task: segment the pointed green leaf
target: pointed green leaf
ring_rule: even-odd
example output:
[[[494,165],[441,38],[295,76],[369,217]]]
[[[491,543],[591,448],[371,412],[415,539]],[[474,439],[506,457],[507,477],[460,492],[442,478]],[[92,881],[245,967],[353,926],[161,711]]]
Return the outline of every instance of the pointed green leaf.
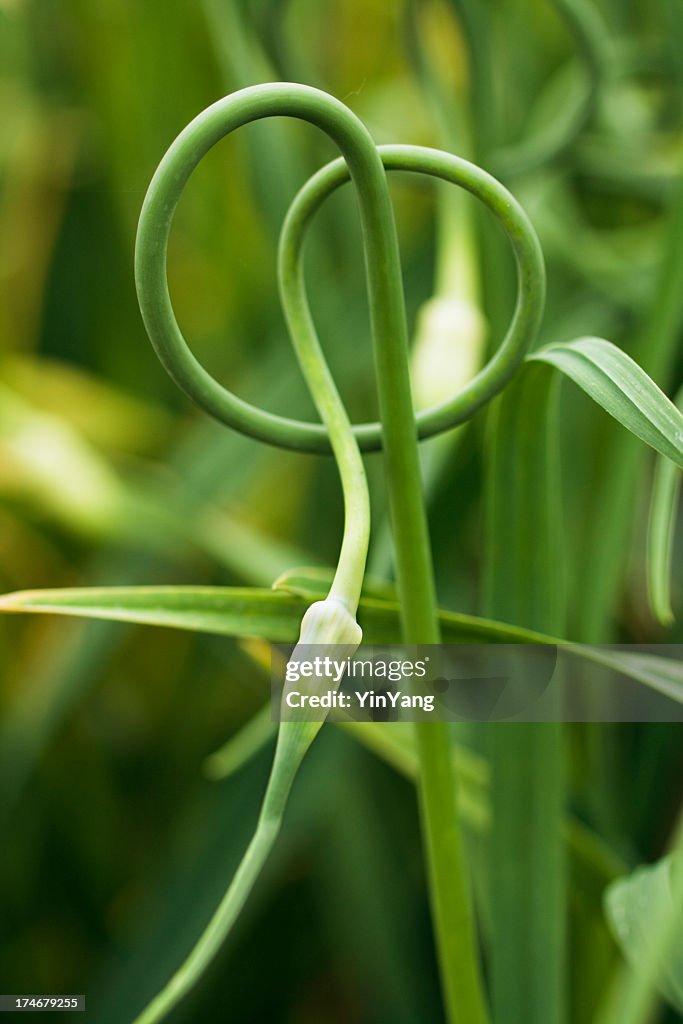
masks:
[[[305,597],[284,592],[254,588],[230,588],[199,586],[151,586],[130,588],[83,588],[17,592],[0,597],[0,612],[49,613],[171,627],[222,635],[262,637],[276,643],[287,643],[296,641],[302,616],[314,597],[312,593]],[[456,643],[554,643],[553,639],[533,632],[472,616],[443,611],[441,618],[445,642]],[[359,605],[359,619],[366,643],[397,643],[400,636],[399,607],[396,602],[364,597]]]
[[[179,586],[83,588],[19,592],[0,597],[0,612],[39,612],[170,627],[222,635],[264,637],[272,641],[285,643],[296,640],[302,616],[310,602],[305,599],[258,588],[235,588]]]
[[[551,345],[532,354],[527,359],[546,362],[568,376],[598,404],[632,433],[679,466],[683,468],[683,415],[654,382],[628,355],[609,342],[598,338],[583,338],[567,343]]]
[[[297,640],[301,620],[314,595],[304,597],[273,590],[200,586],[149,586],[143,587],[84,588],[25,591],[0,596],[0,613],[46,613],[176,628],[232,637],[259,637],[274,643],[293,643]],[[660,658],[655,655],[637,655],[601,647],[567,644],[566,651],[573,656],[611,666],[627,675],[683,704],[683,666],[669,658]],[[484,618],[442,610],[439,616],[444,643],[562,644],[566,642],[545,634]],[[362,597],[359,607],[359,619],[366,644],[398,643],[400,635],[398,603]]]
[[[608,890],[606,900],[606,914],[615,936],[639,983],[632,994],[644,1008],[644,1020],[648,1005],[648,991],[651,985],[679,1011],[683,1011],[683,854],[679,852],[663,859],[652,865],[639,867],[632,875],[616,880]]]

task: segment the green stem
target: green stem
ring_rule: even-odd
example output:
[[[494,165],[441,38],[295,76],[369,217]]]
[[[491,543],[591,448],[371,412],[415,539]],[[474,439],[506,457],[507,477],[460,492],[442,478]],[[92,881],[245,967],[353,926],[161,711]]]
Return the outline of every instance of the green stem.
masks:
[[[362,224],[381,423],[354,428],[355,439],[365,448],[383,446],[394,542],[404,641],[417,645],[440,642],[431,555],[418,461],[418,424],[422,437],[464,421],[501,389],[516,370],[536,329],[543,303],[543,264],[535,234],[515,200],[488,175],[464,161],[433,150],[399,147],[378,151],[365,127],[343,104],[316,89],[285,83],[251,87],[215,103],[191,122],[170,147],[155,174],[143,206],[136,245],[136,280],[142,316],[158,355],[177,383],[214,417],[253,437],[300,450],[336,452],[344,485],[347,525],[332,593],[353,612],[359,595],[367,542],[367,502],[362,465],[346,415],[322,355],[307,305],[300,256],[303,231],[331,181],[332,189],[344,179],[334,164],[314,177],[297,197],[288,217],[280,249],[280,284],[290,331],[325,425],[309,424],[274,416],[245,403],[217,383],[190,353],[173,313],[166,277],[168,239],[174,210],[193,168],[217,141],[239,126],[273,115],[300,117],[325,131],[339,147],[357,192]],[[395,225],[383,161],[394,159],[396,166],[444,178],[471,190],[495,211],[510,236],[519,266],[519,297],[509,330],[490,364],[457,395],[416,418],[412,407],[404,300]],[[456,804],[456,780],[452,769],[448,728],[442,723],[416,726],[421,769],[420,798],[439,958],[449,1020],[466,1024],[484,1024],[487,1018],[480,978],[468,881],[464,869]],[[261,824],[240,873],[239,895],[226,894],[221,920],[233,921],[277,831],[270,819]],[[223,928],[213,920],[207,940],[213,956]],[[197,951],[190,956],[192,978],[206,961]],[[329,603],[334,620],[322,632],[340,628],[334,601]]]
[[[419,469],[417,433],[411,395],[404,299],[395,226],[388,190],[381,165],[382,188],[373,189],[370,205],[365,205],[366,193],[361,194],[361,206],[365,206],[366,252],[379,405],[389,502],[396,561],[397,586],[402,612],[403,642],[417,644],[439,643],[440,638],[430,545]],[[420,769],[420,796],[431,896],[442,981],[450,1021],[466,1024],[483,1024],[487,1018],[479,972],[468,880],[464,869],[456,801],[456,779],[452,769],[448,729],[445,723],[416,723]]]
[[[370,308],[374,342],[380,413],[404,641],[408,643],[438,643],[440,639],[431,556],[419,469],[417,435],[409,378],[407,335],[399,256],[392,208],[383,169],[378,156],[380,179],[368,178],[359,194],[364,231]],[[436,937],[444,993],[450,1021],[483,1024],[487,1018],[480,978],[468,881],[464,868],[456,800],[456,779],[453,771],[448,730],[445,723],[416,725],[420,763],[420,798]],[[288,320],[310,340],[315,338],[315,329],[307,306],[300,253],[303,235],[312,213],[305,203],[293,201],[283,233],[284,281],[298,286],[282,294],[290,297]]]
[[[191,990],[218,952],[240,913],[277,839],[288,796],[299,767],[304,756],[322,723],[302,723],[286,722],[281,724],[273,766],[255,832],[225,894],[202,935],[187,958],[160,992],[135,1019],[133,1024],[157,1024]]]
[[[458,1024],[486,1024],[488,1013],[484,1000],[474,936],[474,920],[462,848],[461,832],[457,814],[458,791],[451,756],[450,739],[446,723],[423,723],[415,723],[419,765],[419,794],[437,945],[442,981],[449,1020]]]
[[[480,289],[473,218],[466,196],[440,185],[437,194],[437,245],[434,294],[460,298],[479,305]],[[448,150],[469,157],[472,151],[471,126],[469,115],[455,89],[444,81],[437,61],[433,60],[428,41],[425,37],[425,17],[429,8],[413,0],[408,9],[408,21],[410,48],[418,78],[432,114],[439,144]]]
[[[297,304],[298,290],[290,284],[290,272],[299,273],[283,247],[279,264],[279,277],[285,310],[300,364],[319,411],[338,464],[345,502],[345,524],[340,559],[327,601],[317,602],[303,616],[300,643],[343,643],[353,652],[361,637],[355,618],[366,562],[370,525],[369,497],[362,458],[342,402],[321,351],[306,308]],[[224,115],[235,117],[235,125],[254,115],[249,101],[279,101],[298,110],[297,99],[312,112],[321,104],[320,95],[310,90],[295,91],[292,104],[292,88],[252,89],[215,106],[194,121],[176,143],[172,158],[167,157],[150,187],[141,218],[136,254],[136,272],[141,305],[152,340],[170,357],[164,333],[169,328],[174,342],[180,340],[182,364],[184,341],[175,324],[166,282],[166,246],[173,210],[186,179],[202,153],[198,140],[213,143],[225,131]],[[281,721],[275,756],[255,833],[218,908],[184,963],[137,1019],[136,1024],[152,1024],[162,1019],[195,984],[224,942],[247,899],[277,838],[289,793],[303,758],[323,722]],[[354,150],[343,130],[344,118],[331,100],[330,133]],[[189,378],[193,386],[205,387],[210,378],[189,356]],[[176,193],[168,206],[163,196],[165,186]],[[180,174],[168,173],[174,158],[179,160]],[[159,215],[162,220],[161,247],[155,221]]]
[[[314,401],[328,432],[341,480],[345,507],[344,534],[336,572],[328,595],[343,601],[351,613],[355,615],[361,591],[370,536],[370,502],[363,460],[344,406],[324,357],[306,299],[302,260],[300,256],[307,218],[302,217],[298,205],[292,204],[281,231],[278,258],[278,275],[280,294],[291,338]]]
[[[417,429],[411,401],[402,292],[395,247],[380,260],[369,260],[370,305],[373,317],[380,408],[395,548],[404,640],[410,643],[437,643],[440,636],[435,619],[435,593],[417,451]],[[456,815],[456,780],[451,767],[449,732],[444,723],[423,723],[417,726],[417,743],[420,761],[420,797],[434,916],[444,989],[450,1020],[477,1023],[486,1019],[475,945],[471,906]],[[514,368],[514,360],[533,335],[543,299],[543,266],[535,237],[514,199],[487,175],[467,162],[437,151],[404,146],[378,149],[386,168],[422,171],[468,188],[492,207],[510,235],[520,267],[520,296],[513,323],[493,362],[462,392],[442,406],[450,409],[468,393],[482,404],[494,391],[483,389],[494,364],[502,371],[496,382],[501,387]],[[303,231],[326,196],[347,179],[350,172],[337,160],[309,180],[292,204],[283,233],[283,246],[300,249]],[[301,311],[307,311],[303,277],[292,272],[290,280],[302,290],[297,302]],[[396,307],[392,312],[376,304],[379,291]],[[392,217],[389,205],[373,209],[373,216]],[[384,277],[376,282],[377,269],[384,267]]]

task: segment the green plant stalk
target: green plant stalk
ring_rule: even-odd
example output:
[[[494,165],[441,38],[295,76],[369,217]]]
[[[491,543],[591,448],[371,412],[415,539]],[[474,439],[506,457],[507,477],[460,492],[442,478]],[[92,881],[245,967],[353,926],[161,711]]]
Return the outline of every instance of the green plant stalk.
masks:
[[[383,440],[404,641],[411,643],[434,643],[439,641],[433,573],[418,460],[417,431],[410,388],[404,305],[392,212],[385,186],[381,197],[375,193],[370,210],[364,210],[365,192],[359,194],[366,233],[366,256]],[[451,766],[449,733],[446,724],[424,723],[417,726],[417,743],[420,760],[420,797],[437,940],[446,1001],[451,1020],[484,1021],[486,1012],[481,991],[470,899],[457,820],[455,779]],[[514,321],[522,314],[522,332],[511,328],[497,357],[499,366],[512,336],[528,341],[534,331],[543,294],[543,268],[535,237],[509,194],[501,206],[497,201],[498,186],[487,175],[463,161],[432,150],[404,146],[379,148],[386,167],[419,170],[465,186],[494,207],[510,234],[522,268],[520,279],[522,290]],[[304,229],[325,196],[354,173],[337,160],[312,178],[293,201],[282,237],[300,252]],[[293,264],[291,278],[302,290],[299,300],[302,317],[306,310],[303,276],[295,277]],[[483,379],[471,383],[470,393],[482,394]],[[379,238],[382,248],[368,241],[368,223],[370,236]],[[455,399],[443,405],[451,408]]]
[[[398,584],[404,639],[410,643],[438,643],[440,639],[431,557],[419,470],[417,442],[408,368],[407,335],[397,245],[391,207],[385,186],[381,200],[368,211],[376,220],[369,228],[385,248],[382,277],[378,281],[369,250],[367,265],[383,439],[396,555]],[[444,993],[451,1020],[476,1022],[486,1020],[478,971],[471,906],[463,859],[448,731],[444,723],[416,725],[420,765],[420,798],[435,925]],[[281,251],[282,295],[293,338],[305,335],[310,345],[317,345],[317,338],[305,298],[302,261],[299,257],[309,212],[294,201],[283,229]]]
[[[359,193],[364,231],[368,285],[384,455],[395,552],[403,637],[405,643],[439,643],[440,637],[430,548],[419,468],[417,433],[410,386],[405,310],[395,225],[384,170],[378,156],[378,171]],[[464,864],[457,808],[456,780],[452,766],[448,726],[444,723],[418,723],[416,727],[420,768],[419,790],[434,922],[444,995],[450,1021],[482,1024],[487,1019],[479,970],[470,893]],[[296,263],[309,212],[294,201],[282,236],[293,241],[290,274],[302,274]],[[315,331],[303,301],[298,308],[298,328]]]
[[[434,295],[456,297],[480,305],[480,285],[472,214],[465,196],[440,184],[437,193],[437,248],[435,272]],[[439,145],[470,160],[472,148],[469,112],[456,92],[445,83],[437,65],[430,57],[423,24],[426,8],[414,0],[408,7],[411,50],[417,75],[433,118]]]
[[[338,145],[344,158],[315,175],[299,194],[287,218],[280,251],[281,284],[286,314],[303,369],[317,394],[329,395],[318,408],[334,430],[342,423],[343,408],[328,401],[332,385],[307,307],[302,270],[298,266],[303,229],[331,183],[332,189],[349,175],[355,184],[361,213],[381,423],[353,429],[357,442],[367,448],[381,443],[384,450],[404,640],[410,643],[431,643],[439,641],[433,573],[417,451],[418,422],[426,434],[467,419],[505,384],[518,366],[537,326],[543,302],[543,264],[536,236],[516,201],[488,174],[448,154],[411,147],[376,147],[366,129],[344,105],[317,90],[284,82],[246,89],[209,107],[184,129],[164,157],[145,197],[136,244],[136,282],[143,319],[160,359],[176,382],[214,417],[253,437],[300,450],[329,450],[333,429],[274,416],[236,398],[205,371],[188,349],[173,312],[166,277],[166,255],[173,210],[194,167],[218,140],[242,125],[276,114],[304,119],[324,130]],[[509,330],[491,363],[451,399],[415,418],[410,389],[405,311],[395,226],[384,166],[384,162],[440,177],[469,189],[494,210],[510,237],[519,267],[519,297]],[[479,1024],[486,1019],[474,934],[468,882],[463,867],[447,726],[418,726],[418,744],[422,766],[421,798],[436,936],[447,1007],[450,1018]],[[362,569],[355,546],[361,461],[348,440],[333,445],[342,470],[348,526],[330,604],[350,612],[359,592]]]
[[[296,289],[288,289],[286,247],[281,253],[278,269],[287,320],[301,367],[328,434],[339,469],[345,505],[344,532],[337,570],[326,598],[311,605],[303,616],[299,643],[306,645],[344,644],[352,654],[360,642],[361,632],[355,620],[364,574],[370,527],[369,497],[362,458],[344,407],[317,341],[296,303]],[[287,720],[280,723],[275,756],[260,814],[253,837],[218,908],[187,958],[168,983],[137,1018],[137,1024],[151,1024],[162,1019],[198,980],[223,943],[248,897],[277,838],[289,793],[304,756],[322,726],[322,722]],[[151,199],[143,210],[136,254],[137,285],[143,280],[141,306],[146,311],[144,284],[155,247],[154,232],[145,233],[145,210],[154,205],[154,190]],[[227,103],[227,109],[249,110],[248,99],[243,95]],[[268,90],[256,89],[251,95],[268,96]],[[160,282],[155,278],[152,293]]]
[[[279,732],[275,756],[268,786],[254,834],[226,892],[201,937],[187,958],[164,987],[135,1019],[134,1024],[156,1024],[183,998],[201,976],[218,952],[244,905],[270,854],[279,832],[288,796],[300,765],[322,723],[300,723],[286,722]]]
[[[415,725],[420,766],[419,790],[432,901],[443,986],[450,1020],[475,1023],[486,1020],[475,946],[471,899],[465,870],[456,804],[457,797],[456,780],[451,761],[449,732],[446,723],[422,723]],[[380,393],[380,415],[387,430],[385,453],[392,452],[387,468],[397,574],[397,585],[402,610],[403,638],[406,643],[439,643],[440,635],[436,618],[436,603],[415,439],[403,430],[403,424],[389,424],[399,410],[410,409],[408,424],[412,419],[412,407],[408,387],[407,373],[392,372]],[[407,370],[407,347],[402,355]],[[393,444],[389,441],[390,431],[395,431]]]
[[[364,214],[367,265],[380,416],[404,643],[425,644],[440,642],[432,561],[419,467],[417,435],[409,377],[407,330],[396,231],[384,169],[377,157],[377,181],[359,196]],[[416,723],[420,776],[419,788],[432,907],[443,988],[449,1019],[460,1024],[484,1024],[487,1018],[479,970],[469,884],[464,867],[461,836],[457,812],[456,779],[452,769],[448,726],[444,723]]]
[[[345,527],[337,568],[328,596],[342,601],[354,617],[360,597],[370,536],[370,501],[363,460],[344,406],[322,352],[306,299],[303,264],[300,255],[306,220],[298,216],[296,207],[292,207],[283,225],[278,252],[278,278],[280,295],[291,338],[310,391],[329,435],[341,480],[345,506]]]
[[[566,1018],[565,962],[566,942],[566,871],[563,829],[565,770],[563,727],[560,723],[495,723],[490,730],[492,784],[491,895],[492,917],[492,998],[496,1024],[561,1024]],[[487,612],[524,626],[563,635],[562,587],[558,556],[562,549],[558,531],[560,517],[556,419],[559,382],[543,367],[531,363],[497,401],[489,440],[487,490]]]
[[[221,100],[203,112],[176,139],[157,170],[143,205],[136,247],[136,279],[140,306],[147,329],[161,360],[179,385],[213,415],[255,437],[299,447],[309,428],[269,416],[235,399],[214,381],[188,351],[173,312],[166,277],[166,251],[173,212],[190,173],[212,145],[239,126],[273,115],[296,116],[320,127],[339,145],[357,189],[363,233],[387,480],[395,542],[404,638],[413,643],[438,642],[439,633],[425,510],[420,485],[416,427],[410,392],[405,315],[395,224],[382,159],[365,127],[344,105],[315,89],[284,83],[253,87]],[[447,1006],[451,1020],[479,1024],[486,1020],[473,931],[468,884],[463,871],[448,732],[443,724],[432,729],[421,727],[422,801],[437,940]],[[255,850],[250,850],[242,881],[250,886],[268,843],[257,837]],[[228,918],[234,913],[229,889],[223,911]],[[269,820],[265,834],[272,840],[273,825]]]
[[[416,414],[417,428],[420,438],[428,437],[465,422],[497,392],[502,388],[518,365],[535,333],[543,306],[544,290],[543,260],[536,236],[524,212],[511,194],[484,171],[465,160],[437,150],[404,145],[376,147],[386,169],[416,172],[432,176],[465,189],[485,204],[498,219],[512,246],[518,268],[518,298],[511,322],[493,358],[467,385],[456,388],[454,396]],[[336,160],[322,169],[305,184],[293,202],[284,227],[282,243],[292,234],[292,245],[300,246],[304,229],[327,196],[351,177],[345,160]],[[464,240],[459,238],[456,246],[451,238],[448,253],[441,252],[449,282],[457,277],[458,288],[466,284],[461,272],[464,266]],[[375,423],[354,426],[355,437],[366,451],[375,446]],[[377,565],[382,565],[382,575],[387,573],[384,562],[391,549],[390,542],[378,547],[375,543]],[[293,277],[303,291],[298,300],[304,311],[306,307],[303,277]],[[429,478],[435,476],[427,461],[425,489],[429,490]],[[391,540],[388,531],[379,538]]]
[[[309,347],[310,336],[297,334],[295,344],[303,371],[330,436],[341,477],[345,508],[344,532],[338,566],[326,599],[312,603],[303,616],[299,642],[307,646],[344,645],[343,650],[352,655],[360,642],[361,632],[355,620],[363,578],[369,537],[370,519],[369,498],[362,460],[345,409],[320,351]],[[253,837],[220,904],[187,958],[171,979],[135,1020],[135,1024],[154,1024],[163,1018],[197,982],[224,942],[250,894],[277,839],[291,788],[304,757],[324,723],[290,720],[280,722],[275,755],[265,795]],[[292,328],[301,326],[290,320]]]

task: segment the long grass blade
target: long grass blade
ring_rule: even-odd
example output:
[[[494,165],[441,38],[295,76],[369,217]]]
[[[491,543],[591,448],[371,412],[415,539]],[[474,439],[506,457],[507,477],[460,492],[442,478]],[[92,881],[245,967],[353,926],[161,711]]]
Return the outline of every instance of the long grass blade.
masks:
[[[566,1019],[565,958],[566,928],[566,866],[562,823],[564,815],[564,738],[560,723],[496,724],[490,730],[492,778],[491,895],[492,923],[492,995],[496,1024],[560,1024]],[[563,624],[559,523],[555,413],[555,391],[552,376],[545,368],[530,366],[497,402],[489,438],[487,493],[487,612],[527,627],[561,632]]]
[[[0,597],[0,613],[52,614],[183,629],[238,638],[249,636],[284,644],[296,642],[301,617],[317,595],[317,591],[300,594],[254,588],[235,588],[200,586],[83,588],[17,592]],[[444,643],[561,644],[569,655],[594,663],[605,664],[683,704],[683,666],[675,660],[647,654],[637,655],[604,647],[568,643],[549,634],[482,617],[441,610],[439,618]],[[362,597],[358,608],[366,644],[395,644],[399,629],[400,609],[396,601]]]
[[[572,342],[548,346],[532,354],[529,359],[548,363],[568,376],[598,404],[628,430],[678,466],[683,468],[683,415],[639,365],[625,353],[609,342],[598,338],[583,338]]]
[[[169,627],[237,637],[261,637],[275,643],[292,643],[297,639],[300,620],[314,597],[254,588],[229,588],[205,586],[83,588],[20,592],[0,597],[0,612],[48,613]],[[441,618],[447,642],[477,643],[481,641],[518,643],[555,642],[534,632],[468,615],[444,612]],[[397,602],[362,597],[358,609],[366,643],[395,643],[399,634],[400,609]]]

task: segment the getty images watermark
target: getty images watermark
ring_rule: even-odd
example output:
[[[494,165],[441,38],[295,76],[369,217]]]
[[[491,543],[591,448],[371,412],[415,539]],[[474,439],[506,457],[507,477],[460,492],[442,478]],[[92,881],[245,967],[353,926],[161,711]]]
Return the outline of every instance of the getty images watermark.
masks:
[[[294,648],[278,645],[272,651],[272,716],[278,720],[395,721],[515,721],[520,722],[683,721],[683,645],[480,644],[476,645],[363,646],[356,651],[342,645],[298,645],[293,659]]]

